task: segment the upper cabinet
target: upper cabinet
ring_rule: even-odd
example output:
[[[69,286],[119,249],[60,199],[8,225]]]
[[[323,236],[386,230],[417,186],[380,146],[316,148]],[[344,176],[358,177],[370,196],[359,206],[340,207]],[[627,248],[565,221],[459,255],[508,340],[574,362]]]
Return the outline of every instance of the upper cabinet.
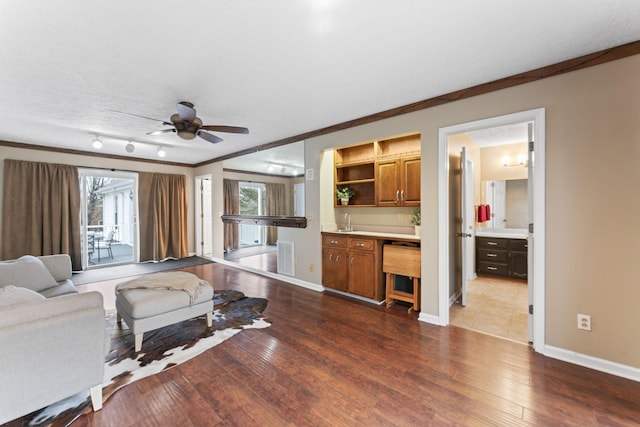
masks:
[[[335,158],[335,184],[336,188],[350,187],[354,191],[354,195],[349,202],[349,206],[420,206],[420,134],[410,134],[344,148],[336,149]],[[339,202],[336,197],[336,207]]]

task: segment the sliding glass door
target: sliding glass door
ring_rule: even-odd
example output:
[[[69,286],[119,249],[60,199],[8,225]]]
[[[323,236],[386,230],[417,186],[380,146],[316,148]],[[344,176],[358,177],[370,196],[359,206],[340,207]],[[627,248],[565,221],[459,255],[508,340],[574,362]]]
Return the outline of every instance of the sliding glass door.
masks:
[[[137,174],[133,173],[92,169],[80,169],[80,181],[82,208],[81,213],[81,232],[83,245],[83,267],[88,268],[137,262],[138,258],[137,242],[138,238],[137,211]]]

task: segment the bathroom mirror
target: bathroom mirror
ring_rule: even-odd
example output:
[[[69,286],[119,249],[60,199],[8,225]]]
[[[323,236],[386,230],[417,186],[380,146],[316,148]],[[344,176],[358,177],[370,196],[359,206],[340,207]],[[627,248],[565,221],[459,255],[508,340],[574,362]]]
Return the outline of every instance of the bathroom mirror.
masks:
[[[528,179],[513,179],[515,180],[483,181],[483,187],[485,203],[489,205],[491,210],[491,217],[487,223],[487,228],[507,228],[526,229],[528,226]]]

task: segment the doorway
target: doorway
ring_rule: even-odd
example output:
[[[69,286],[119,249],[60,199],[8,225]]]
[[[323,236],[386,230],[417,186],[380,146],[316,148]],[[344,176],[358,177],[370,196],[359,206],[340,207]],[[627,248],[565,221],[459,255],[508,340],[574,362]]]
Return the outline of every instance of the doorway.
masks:
[[[137,189],[137,173],[90,169],[80,169],[79,174],[81,193],[81,219],[82,257],[83,269],[89,269],[137,262],[138,258]]]
[[[442,325],[448,325],[450,321],[450,307],[460,296],[453,293],[451,283],[456,274],[456,240],[461,238],[461,218],[455,216],[455,205],[452,201],[452,175],[456,171],[449,170],[450,160],[450,151],[449,138],[455,136],[483,129],[488,129],[520,123],[531,122],[536,139],[529,164],[530,182],[531,187],[529,207],[531,208],[530,227],[526,235],[529,248],[527,257],[529,266],[528,285],[525,293],[532,292],[527,296],[528,324],[532,328],[529,340],[533,342],[534,349],[542,352],[544,341],[544,231],[545,227],[544,220],[544,109],[538,109],[442,128],[439,132],[439,172],[440,176],[439,197],[439,223],[440,231],[439,244],[440,256],[439,283],[439,320]],[[474,241],[476,237],[468,237]]]
[[[197,176],[195,181],[196,195],[195,202],[196,212],[196,255],[204,257],[212,257],[213,253],[213,235],[212,192],[212,180],[211,175]]]

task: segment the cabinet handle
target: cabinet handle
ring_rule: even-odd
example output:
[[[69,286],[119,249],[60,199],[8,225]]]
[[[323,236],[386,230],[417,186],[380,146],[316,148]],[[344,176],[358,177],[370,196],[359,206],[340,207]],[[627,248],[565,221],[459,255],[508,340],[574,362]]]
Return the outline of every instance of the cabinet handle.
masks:
[[[498,268],[490,266],[487,267],[488,270],[497,271],[498,269]]]
[[[337,255],[336,258],[336,265],[339,261],[340,255]]]
[[[338,243],[337,240],[333,240],[332,239],[331,244],[335,244],[334,245]]]
[[[354,258],[352,257],[350,261],[350,265],[353,266],[353,262]]]
[[[496,257],[499,255],[492,253],[487,253],[487,257]]]
[[[355,245],[358,247],[362,247],[365,245],[361,242],[359,242]]]
[[[328,261],[331,262],[333,257],[333,254],[329,254],[329,258]]]
[[[497,246],[498,244],[497,242],[487,241],[487,243],[486,241],[487,245],[493,246]]]
[[[396,201],[399,201],[400,191],[401,190],[397,190],[396,193]]]
[[[400,193],[400,198],[403,202],[404,198],[404,190],[401,190]]]

